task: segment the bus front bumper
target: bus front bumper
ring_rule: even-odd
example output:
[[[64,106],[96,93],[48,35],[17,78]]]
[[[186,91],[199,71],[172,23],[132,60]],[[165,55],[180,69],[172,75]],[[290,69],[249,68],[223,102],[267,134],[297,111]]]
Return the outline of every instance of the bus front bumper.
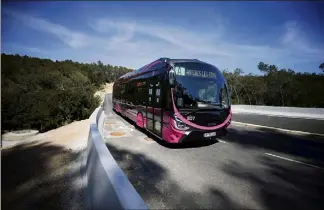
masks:
[[[205,130],[203,130],[191,129],[187,131],[183,131],[176,129],[174,126],[170,125],[168,126],[164,126],[162,131],[163,135],[162,135],[164,140],[170,143],[182,143],[189,142],[202,141],[206,141],[227,135],[227,126],[214,130],[209,131]]]
[[[179,139],[179,143],[193,142],[202,141],[206,140],[206,141],[218,138],[219,137],[226,136],[227,134],[227,129],[224,127],[213,131],[204,131],[198,130],[186,131],[184,135]]]

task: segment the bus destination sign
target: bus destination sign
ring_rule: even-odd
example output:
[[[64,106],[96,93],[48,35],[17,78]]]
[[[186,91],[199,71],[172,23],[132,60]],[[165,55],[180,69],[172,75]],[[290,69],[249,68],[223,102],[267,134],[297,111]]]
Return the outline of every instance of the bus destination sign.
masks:
[[[176,75],[183,76],[201,77],[206,78],[215,78],[217,77],[215,72],[211,72],[207,71],[197,70],[187,69],[183,67],[176,67],[175,70]]]

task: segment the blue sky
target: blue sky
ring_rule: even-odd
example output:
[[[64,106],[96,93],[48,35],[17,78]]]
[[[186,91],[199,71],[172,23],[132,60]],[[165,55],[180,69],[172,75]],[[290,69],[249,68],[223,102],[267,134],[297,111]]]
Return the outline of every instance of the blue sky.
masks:
[[[95,62],[99,60],[107,64],[138,68],[160,57],[181,58],[196,58],[213,64],[222,69],[232,70],[238,67],[243,69],[247,73],[258,73],[257,64],[261,61],[284,68],[288,68],[303,72],[319,72],[318,65],[324,61],[324,14],[319,14],[324,8],[323,3],[284,1],[268,2],[256,1],[244,2],[226,1],[154,2],[145,1],[141,2],[79,1],[70,2],[58,1],[36,1],[27,2],[2,3],[2,52],[12,54],[18,54],[58,60],[70,59],[81,62]]]

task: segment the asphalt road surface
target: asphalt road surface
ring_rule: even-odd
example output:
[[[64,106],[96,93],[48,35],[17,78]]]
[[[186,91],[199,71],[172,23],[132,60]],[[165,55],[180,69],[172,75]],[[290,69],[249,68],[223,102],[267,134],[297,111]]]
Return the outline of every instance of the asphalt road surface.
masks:
[[[271,133],[251,128],[233,126],[230,130],[228,136],[220,139],[216,142],[204,142],[179,147],[166,144],[155,139],[143,131],[136,130],[128,121],[111,111],[111,98],[105,104],[105,110],[107,115],[104,133],[106,145],[135,188],[151,209],[264,209],[268,210],[287,209],[324,209],[324,140],[313,141],[301,136],[296,137],[278,133]],[[124,136],[111,136],[112,131],[124,131]]]
[[[324,120],[316,119],[311,119],[293,118],[278,116],[269,116],[256,114],[236,113],[234,115],[233,113],[232,121],[234,121],[246,123],[259,125],[272,127],[285,129],[289,130],[293,130],[307,132],[312,133],[323,134],[324,136]]]

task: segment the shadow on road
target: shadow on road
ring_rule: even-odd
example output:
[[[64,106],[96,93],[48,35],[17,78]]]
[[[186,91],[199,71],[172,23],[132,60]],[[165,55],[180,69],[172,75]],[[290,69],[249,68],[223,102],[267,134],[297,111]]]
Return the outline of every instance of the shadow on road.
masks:
[[[282,165],[275,160],[269,157],[261,156],[258,161],[267,169],[263,170],[258,170],[254,168],[246,167],[235,161],[223,165],[223,171],[237,179],[244,180],[248,182],[252,186],[253,191],[259,196],[255,198],[264,206],[264,209],[272,210],[283,209],[288,210],[323,209],[324,205],[323,195],[324,191],[324,184],[323,179],[324,175],[323,171],[316,169],[304,167],[301,167],[297,164],[288,164]]]
[[[118,149],[114,146],[108,143],[107,142],[107,147],[119,165],[142,198],[146,202],[150,209],[226,209],[244,209],[240,207],[223,192],[207,185],[203,192],[188,191],[179,186],[174,180],[172,180],[168,171],[155,161],[147,157],[146,155],[139,152],[137,153],[124,149]]]
[[[228,131],[228,136],[224,138],[229,142],[232,142],[241,146],[244,148],[257,148],[269,150],[279,153],[282,153],[299,157],[304,158],[310,161],[314,164],[324,167],[324,138],[318,138],[314,141],[312,136],[295,136],[290,134],[286,134],[278,132],[272,131],[271,132],[264,128],[244,129],[231,128],[229,132]]]
[[[262,155],[254,157],[260,165],[243,165],[244,161],[236,160],[214,160],[222,162],[220,167],[217,167],[217,170],[224,172],[227,180],[233,180],[231,188],[240,189],[240,183],[253,197],[252,201],[247,195],[247,200],[236,200],[225,192],[212,186],[212,183],[190,191],[184,190],[183,186],[192,184],[184,181],[177,181],[172,179],[170,174],[170,169],[163,168],[160,164],[139,152],[135,153],[128,150],[118,149],[107,142],[107,146],[119,165],[126,174],[131,182],[147,204],[153,209],[251,209],[248,205],[252,202],[262,209],[271,210],[284,209],[286,210],[323,209],[324,203],[323,197],[324,191],[324,174],[323,170],[281,160],[276,159]],[[244,130],[233,128],[225,139],[228,141],[240,146],[239,149],[251,149],[272,151],[278,153],[282,153],[312,160],[313,163],[323,163],[324,155],[323,143],[307,140],[313,136],[298,137],[285,134],[272,132],[262,129],[246,129]],[[188,176],[195,176],[195,174],[189,174]]]
[[[76,167],[75,171],[72,172],[69,164],[79,159],[78,154],[59,146],[53,145],[49,143],[30,143],[22,145],[16,146],[12,148],[1,150],[2,165],[1,173],[1,207],[6,210],[35,209],[82,209],[80,189],[76,189],[74,185],[78,178],[80,178],[80,168]],[[78,201],[72,204],[72,200],[76,194],[80,196]]]
[[[243,165],[236,161],[231,161],[224,163],[220,169],[233,179],[233,183],[243,183],[250,186],[249,188],[253,196],[253,202],[257,204],[261,209],[274,210],[283,209],[287,210],[320,209],[324,206],[324,202],[322,197],[324,191],[323,172],[315,169],[293,164],[283,165],[268,157],[260,156],[258,161],[262,166],[262,168],[255,168]],[[170,172],[155,161],[149,158],[140,152],[136,153],[126,150],[117,148],[107,142],[107,146],[117,162],[137,191],[148,205],[150,209],[254,209],[247,206],[252,201],[236,200],[228,196],[225,192],[210,185],[206,185],[199,189],[189,191],[183,188],[184,185],[191,185],[183,180],[180,184],[171,178]],[[240,186],[231,186],[234,188]],[[239,182],[234,181],[239,180]]]

